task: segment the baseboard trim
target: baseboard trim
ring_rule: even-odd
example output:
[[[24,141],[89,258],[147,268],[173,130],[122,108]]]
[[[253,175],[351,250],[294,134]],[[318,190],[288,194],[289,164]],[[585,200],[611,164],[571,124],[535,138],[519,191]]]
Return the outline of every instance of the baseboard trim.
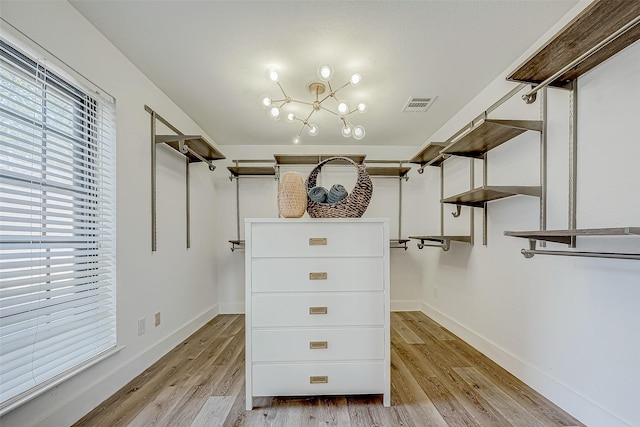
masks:
[[[442,325],[456,335],[538,392],[587,425],[617,427],[632,427],[632,424],[621,419],[598,404],[557,379],[518,357],[455,320],[428,304],[419,302],[420,311]]]
[[[240,302],[233,302],[221,303],[219,304],[220,308],[220,314],[244,314],[245,310],[245,305],[244,301]]]

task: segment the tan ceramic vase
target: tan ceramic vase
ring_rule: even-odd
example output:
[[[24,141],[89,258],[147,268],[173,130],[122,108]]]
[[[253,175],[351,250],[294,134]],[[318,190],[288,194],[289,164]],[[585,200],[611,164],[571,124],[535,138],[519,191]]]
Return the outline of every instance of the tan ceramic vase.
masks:
[[[307,194],[305,185],[302,176],[296,172],[289,171],[283,174],[280,180],[278,191],[278,207],[281,216],[285,218],[298,218],[303,216],[307,207]]]

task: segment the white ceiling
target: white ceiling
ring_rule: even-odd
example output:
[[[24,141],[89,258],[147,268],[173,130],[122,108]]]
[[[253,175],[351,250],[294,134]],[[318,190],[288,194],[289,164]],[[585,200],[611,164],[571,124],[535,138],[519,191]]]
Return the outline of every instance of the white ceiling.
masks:
[[[345,87],[338,95],[352,103],[363,101],[369,105],[366,114],[355,113],[349,117],[353,123],[364,125],[366,137],[359,141],[341,137],[339,118],[321,110],[313,118],[321,130],[315,138],[303,134],[302,144],[406,145],[420,146],[456,112],[519,57],[547,30],[578,2],[574,0],[526,0],[491,1],[477,0],[417,1],[90,1],[71,0],[71,4],[92,23],[146,75],[197,123],[218,144],[291,144],[301,125],[270,121],[258,102],[261,94],[280,95],[278,87],[267,79],[266,70],[272,64],[279,68],[283,87],[292,98],[311,100],[306,86],[316,79],[316,69],[322,63],[330,63],[335,71],[334,86],[344,84],[355,71],[363,75],[359,86]],[[438,97],[426,113],[404,113],[400,110],[411,96]]]

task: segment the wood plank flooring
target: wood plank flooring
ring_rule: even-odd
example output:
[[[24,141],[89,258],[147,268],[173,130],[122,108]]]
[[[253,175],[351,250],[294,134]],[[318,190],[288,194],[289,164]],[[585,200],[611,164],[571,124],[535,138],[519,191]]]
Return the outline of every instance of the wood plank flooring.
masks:
[[[234,426],[289,427],[308,427],[492,426],[583,426],[580,422],[537,393],[480,353],[420,312],[393,312],[391,316],[391,388],[392,406],[384,409],[381,396],[328,396],[289,398],[273,397],[254,399],[255,408],[251,411],[245,411],[244,366],[244,315],[219,315],[75,424],[75,426],[141,426],[230,427]]]

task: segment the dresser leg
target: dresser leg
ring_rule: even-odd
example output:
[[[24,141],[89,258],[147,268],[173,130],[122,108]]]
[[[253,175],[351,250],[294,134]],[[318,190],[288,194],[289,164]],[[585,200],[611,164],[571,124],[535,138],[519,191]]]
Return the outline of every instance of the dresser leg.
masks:
[[[389,393],[385,393],[384,395],[383,393],[383,406],[386,407],[390,407],[391,405],[391,400],[390,395]]]

